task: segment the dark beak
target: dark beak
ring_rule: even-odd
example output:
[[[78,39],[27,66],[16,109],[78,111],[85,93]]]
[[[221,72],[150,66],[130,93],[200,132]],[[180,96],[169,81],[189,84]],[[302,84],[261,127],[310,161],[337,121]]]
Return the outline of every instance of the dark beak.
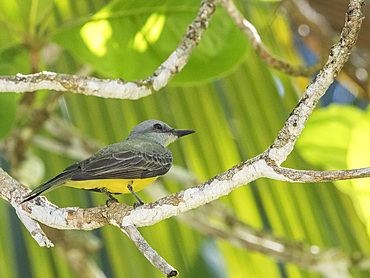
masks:
[[[173,130],[172,133],[178,137],[180,137],[191,134],[197,132],[193,130]]]

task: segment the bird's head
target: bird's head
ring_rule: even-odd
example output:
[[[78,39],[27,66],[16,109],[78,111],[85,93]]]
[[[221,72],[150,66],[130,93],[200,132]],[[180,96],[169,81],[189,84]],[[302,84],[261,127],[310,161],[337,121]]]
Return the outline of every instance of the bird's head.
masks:
[[[190,134],[194,133],[194,130],[177,130],[172,128],[164,122],[157,120],[148,120],[139,124],[133,128],[126,140],[137,138],[153,140],[157,142],[165,147],[176,140],[180,137]]]

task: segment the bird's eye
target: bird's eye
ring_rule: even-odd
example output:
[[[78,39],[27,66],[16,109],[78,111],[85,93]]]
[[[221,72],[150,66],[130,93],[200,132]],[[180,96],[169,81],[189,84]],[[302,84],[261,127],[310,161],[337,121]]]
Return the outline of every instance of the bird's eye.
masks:
[[[157,123],[158,124],[154,124],[154,128],[158,130],[161,130],[162,129],[162,125]]]

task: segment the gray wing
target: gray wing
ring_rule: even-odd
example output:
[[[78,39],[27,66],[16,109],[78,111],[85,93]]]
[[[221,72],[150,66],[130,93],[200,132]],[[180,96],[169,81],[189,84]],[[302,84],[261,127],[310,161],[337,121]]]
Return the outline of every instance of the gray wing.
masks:
[[[160,152],[146,153],[134,150],[135,151],[123,150],[118,153],[108,153],[100,155],[71,166],[64,171],[68,170],[72,167],[77,168],[74,174],[72,175],[71,180],[109,179],[139,179],[155,177],[166,174],[169,170],[172,164],[173,157],[171,152],[168,149],[164,148]]]

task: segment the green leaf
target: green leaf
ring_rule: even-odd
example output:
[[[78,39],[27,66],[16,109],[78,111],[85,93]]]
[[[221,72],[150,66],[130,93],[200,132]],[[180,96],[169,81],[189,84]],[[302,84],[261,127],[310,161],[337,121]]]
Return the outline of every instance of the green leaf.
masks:
[[[61,30],[54,37],[54,41],[71,51],[82,61],[90,64],[99,72],[110,77],[128,80],[140,79],[152,74],[155,70],[176,48],[188,26],[195,17],[199,8],[199,1],[190,0],[184,1],[157,1],[153,0],[147,1],[120,1],[113,2],[91,17],[89,21],[76,24]],[[228,72],[240,63],[246,52],[247,42],[244,35],[239,31],[230,18],[223,10],[219,9],[214,15],[209,27],[206,31],[201,42],[192,55],[188,64],[175,80],[176,84],[187,82],[199,82],[220,76]]]
[[[250,46],[245,36],[236,26],[227,14],[219,7],[214,14],[208,28],[205,32],[202,39],[190,58],[188,63],[182,71],[182,72],[175,77],[171,83],[171,85],[185,85],[182,83],[198,83],[204,81],[210,81],[228,74],[241,64]]]
[[[370,139],[370,110],[368,109],[367,113],[355,124],[352,130],[352,134],[350,144],[348,150],[347,160],[348,168],[353,169],[366,167],[370,167],[370,149],[369,145]],[[359,211],[359,215],[364,217],[368,232],[370,235],[370,182],[369,177],[365,179],[357,179],[351,180],[352,185],[352,189],[351,196],[355,201],[356,208],[361,211]]]
[[[46,20],[53,14],[51,13],[54,5],[53,1],[47,0],[11,0],[7,1],[0,1],[0,22],[3,21],[6,26],[11,30],[16,32],[18,36],[22,36],[23,38],[28,37],[29,38],[34,35],[40,31],[40,29],[44,30],[50,22],[50,20]]]
[[[370,150],[369,146],[370,138],[370,109],[366,113],[358,108],[345,106],[331,105],[329,107],[320,109],[314,112],[311,116],[302,135],[297,142],[297,146],[304,157],[311,163],[322,167],[326,170],[339,169],[353,169],[365,167],[369,167],[370,163]],[[354,179],[354,180],[334,182],[336,186],[350,196],[358,214],[366,225],[370,235],[370,200],[369,179]]]
[[[352,130],[355,125],[362,116],[362,111],[354,107],[331,105],[329,107],[318,109],[313,112],[305,128],[297,142],[297,147],[305,160],[315,165],[320,165],[329,170],[334,169],[346,169],[347,165],[347,150],[350,144],[352,134]]]

